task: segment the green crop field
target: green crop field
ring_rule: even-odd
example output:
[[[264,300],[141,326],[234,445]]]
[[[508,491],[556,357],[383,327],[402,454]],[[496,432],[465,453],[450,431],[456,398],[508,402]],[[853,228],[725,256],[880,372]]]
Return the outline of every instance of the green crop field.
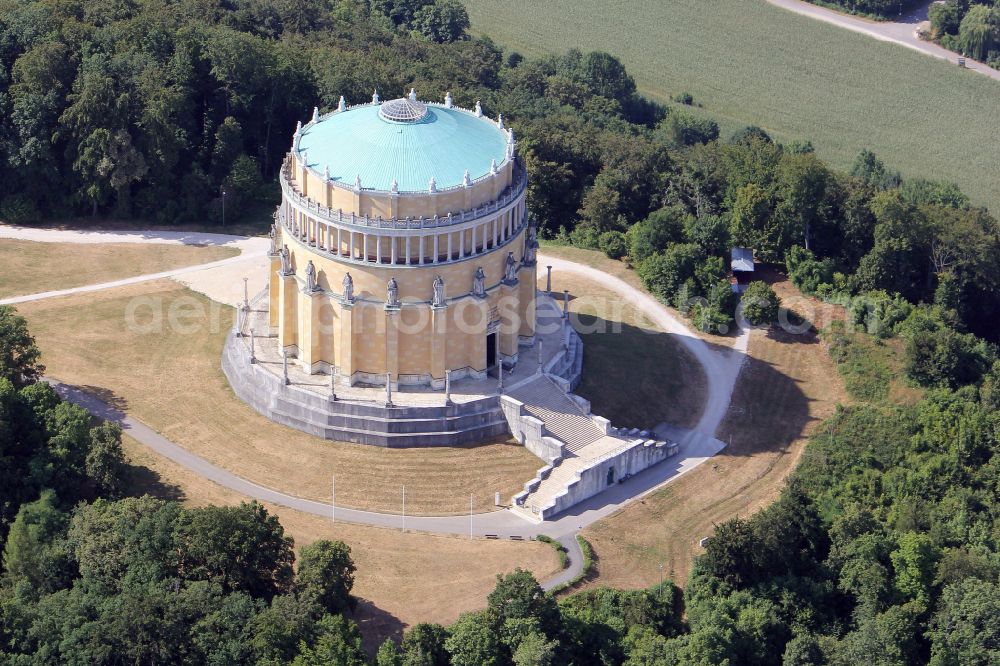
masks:
[[[680,92],[689,92],[722,126],[724,135],[746,124],[760,125],[780,140],[810,139],[820,155],[837,167],[848,168],[859,151],[867,147],[904,175],[955,181],[978,203],[1000,213],[1000,83],[943,61],[774,7],[761,0],[633,0],[627,3],[604,0],[465,0],[476,33],[489,35],[501,45],[531,55],[571,48],[608,51],[622,59],[645,95],[663,101]]]

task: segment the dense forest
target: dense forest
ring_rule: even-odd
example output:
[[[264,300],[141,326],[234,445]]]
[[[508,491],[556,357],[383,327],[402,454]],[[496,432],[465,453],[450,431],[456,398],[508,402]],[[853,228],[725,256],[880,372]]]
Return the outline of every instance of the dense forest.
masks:
[[[929,17],[932,29],[932,37],[944,47],[988,64],[993,67],[1000,69],[1000,6],[995,2],[972,2],[968,0],[948,0],[944,2],[932,4],[929,10]]]
[[[815,4],[846,11],[855,14],[873,17],[879,19],[896,19],[906,11],[922,5],[925,0],[806,0]]]
[[[121,427],[111,422],[96,422],[87,411],[64,400],[39,377],[44,370],[24,319],[8,306],[0,306],[0,538],[3,565],[0,580],[0,664],[244,663],[364,663],[358,628],[342,616],[356,605],[350,594],[355,572],[348,547],[341,542],[317,541],[301,549],[296,567],[292,544],[275,517],[255,502],[234,507],[185,508],[178,503],[148,497],[124,497],[132,473],[121,446]]]
[[[503,113],[518,133],[521,154],[531,177],[527,201],[543,235],[629,257],[653,290],[672,302],[680,291],[702,327],[728,326],[733,300],[722,286],[726,274],[725,251],[729,244],[749,245],[764,261],[781,261],[793,245],[802,246],[844,280],[840,291],[899,293],[912,302],[932,300],[944,275],[962,328],[984,336],[997,336],[985,324],[1000,315],[996,222],[948,182],[904,179],[866,152],[850,175],[834,171],[817,158],[807,139],[780,146],[758,127],[720,138],[718,125],[683,91],[668,106],[645,101],[619,60],[603,52],[576,52],[530,60],[464,33],[469,21],[461,5],[448,0],[341,0],[324,4],[286,0],[101,2],[0,2],[0,218],[21,223],[47,216],[92,214],[144,218],[162,223],[219,221],[225,191],[232,219],[238,219],[257,200],[274,202],[274,177],[297,121],[307,118],[313,105],[333,109],[342,94],[351,102],[367,101],[376,86],[386,99],[416,87],[423,98],[440,99],[450,90],[462,106],[481,100],[488,114]]]
[[[525,571],[502,576],[484,611],[463,616],[454,626],[418,625],[379,651],[378,664],[886,664],[990,664],[999,661],[1000,537],[1000,369],[995,345],[1000,314],[1000,231],[996,220],[949,182],[906,178],[865,151],[848,174],[827,167],[807,139],[782,145],[758,127],[721,138],[718,125],[683,91],[664,106],[643,99],[622,64],[609,54],[577,52],[530,60],[467,34],[468,17],[454,0],[242,0],[0,1],[0,219],[22,223],[64,216],[139,217],[162,224],[221,223],[222,191],[235,217],[274,201],[274,177],[296,122],[344,97],[352,103],[401,95],[414,86],[422,98],[441,99],[448,90],[463,107],[480,99],[489,115],[501,112],[518,133],[520,153],[530,175],[529,206],[544,238],[601,250],[634,266],[649,290],[706,329],[728,330],[738,313],[758,326],[775,321],[779,301],[767,285],[755,284],[738,304],[727,278],[728,249],[738,244],[785,270],[801,291],[843,304],[848,320],[824,333],[853,399],[814,435],[788,486],[774,506],[749,519],[720,524],[683,593],[669,584],[641,591],[594,590],[554,602]],[[115,426],[96,423],[37,380],[42,368],[23,321],[6,308],[0,311],[0,532],[5,544],[0,596],[0,660],[13,663],[364,663],[359,636],[350,616],[353,567],[346,545],[324,541],[300,550],[298,564],[278,522],[258,505],[194,509],[150,498],[122,498],[128,468]]]
[[[1000,69],[1000,5],[994,0],[944,0],[930,4],[928,11],[931,28],[930,37],[947,49],[986,63],[992,67]],[[894,20],[908,10],[925,4],[923,0],[807,0],[813,3],[881,19]]]
[[[525,570],[499,576],[484,610],[463,615],[451,627],[418,623],[398,642],[387,638],[375,655],[376,666],[533,666],[591,664],[641,666],[769,664],[990,665],[1000,660],[1000,558],[997,553],[1000,480],[1000,363],[978,385],[932,388],[913,405],[890,402],[885,378],[870,378],[874,345],[861,329],[845,326],[833,331],[832,343],[857,403],[838,412],[808,444],[803,461],[776,503],[752,517],[719,525],[683,594],[668,581],[647,590],[593,589],[557,601]],[[125,663],[359,665],[368,663],[352,613],[355,568],[346,544],[320,540],[300,549],[298,560],[279,522],[258,504],[195,508],[149,497],[120,497],[129,479],[117,425],[93,422],[84,410],[63,401],[38,377],[42,369],[24,321],[9,306],[0,308],[0,437],[3,568],[0,578],[0,662],[14,664],[121,664]]]

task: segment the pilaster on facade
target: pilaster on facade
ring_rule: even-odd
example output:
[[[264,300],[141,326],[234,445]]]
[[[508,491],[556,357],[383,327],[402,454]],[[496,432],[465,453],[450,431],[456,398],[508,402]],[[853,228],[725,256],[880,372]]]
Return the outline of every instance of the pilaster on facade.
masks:
[[[399,306],[393,306],[387,305],[385,308],[385,356],[386,364],[385,371],[389,376],[398,380],[399,374],[399,338],[400,310]]]
[[[537,321],[536,305],[537,283],[537,264],[533,262],[529,265],[522,265],[519,272],[518,294],[521,316],[517,334],[520,346],[533,346]]]
[[[341,300],[340,305],[339,321],[340,323],[339,340],[335,341],[334,354],[338,371],[338,378],[340,382],[349,386],[353,385],[356,368],[354,364],[353,345],[355,306],[353,301]]]
[[[448,345],[447,341],[449,322],[449,313],[447,304],[431,306],[430,364],[431,384],[433,388],[444,388],[445,378],[448,367],[447,363]]]
[[[281,349],[285,349],[298,346],[297,332],[298,308],[298,298],[299,294],[297,282],[294,274],[285,274],[278,272],[279,288],[279,314],[278,333],[279,345]]]
[[[281,292],[282,294],[280,275],[281,263],[279,254],[269,255],[269,282],[268,305],[268,324],[271,329],[279,327],[281,308],[280,304]]]
[[[316,290],[311,292],[302,291],[300,301],[303,307],[303,312],[299,318],[302,323],[299,338],[300,355],[299,362],[305,372],[313,373],[321,360],[324,329],[321,318],[322,307],[327,298],[323,292]]]
[[[500,283],[499,292],[500,296],[498,306],[499,323],[498,334],[498,353],[507,365],[513,365],[516,361],[518,353],[518,338],[520,326],[520,315],[517,308],[511,308],[513,304],[518,303],[518,283],[505,281]]]

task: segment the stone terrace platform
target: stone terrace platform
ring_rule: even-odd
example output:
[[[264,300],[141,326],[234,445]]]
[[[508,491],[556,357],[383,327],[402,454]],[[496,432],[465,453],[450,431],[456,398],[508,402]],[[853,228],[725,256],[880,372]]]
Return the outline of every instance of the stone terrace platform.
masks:
[[[338,383],[334,398],[330,375],[309,375],[291,358],[288,363],[288,385],[284,378],[284,365],[276,337],[268,328],[266,290],[251,302],[249,310],[240,310],[237,321],[226,342],[221,366],[237,396],[269,419],[327,439],[388,447],[451,446],[482,442],[509,435],[508,425],[500,405],[501,386],[495,375],[484,379],[465,378],[451,382],[450,394],[427,387],[392,387],[391,399],[384,386],[346,386]],[[582,345],[555,301],[544,292],[539,292],[537,300],[537,330],[535,346],[520,348],[518,365],[503,373],[503,391],[513,390],[536,377],[542,366],[547,374],[563,378],[575,387],[582,369]],[[251,343],[250,328],[256,332]],[[543,359],[539,364],[539,346]]]

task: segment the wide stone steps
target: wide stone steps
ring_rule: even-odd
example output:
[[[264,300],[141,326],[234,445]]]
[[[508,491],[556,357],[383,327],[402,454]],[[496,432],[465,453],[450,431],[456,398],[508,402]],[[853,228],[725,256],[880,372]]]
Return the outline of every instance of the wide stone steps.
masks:
[[[511,396],[524,404],[526,411],[543,422],[548,433],[565,443],[568,451],[576,452],[602,438],[606,435],[573,400],[569,398],[557,384],[547,376],[541,376],[513,392]]]
[[[461,419],[392,419],[378,420],[367,417],[357,418],[345,415],[339,418],[329,414],[314,414],[298,410],[275,407],[271,411],[271,419],[328,440],[352,442],[394,448],[429,446],[440,446],[479,442],[492,437],[500,437],[508,434],[506,421],[501,414],[483,415],[471,424]]]
[[[534,513],[551,503],[552,499],[566,488],[570,483],[576,479],[577,471],[585,465],[586,461],[576,457],[570,457],[562,460],[560,464],[552,470],[548,477],[542,481],[537,489],[526,498],[525,505]]]

